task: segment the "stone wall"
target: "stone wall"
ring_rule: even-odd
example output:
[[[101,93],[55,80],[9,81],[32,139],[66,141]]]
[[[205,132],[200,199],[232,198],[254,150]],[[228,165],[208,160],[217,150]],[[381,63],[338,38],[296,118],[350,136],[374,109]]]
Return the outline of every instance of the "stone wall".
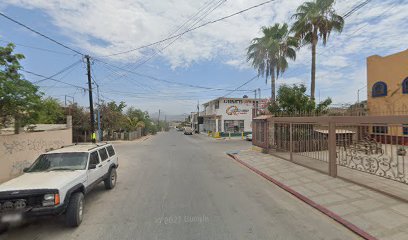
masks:
[[[66,128],[68,129],[39,132],[24,133],[13,135],[0,135],[0,183],[8,180],[21,174],[24,168],[30,166],[33,161],[42,153],[51,148],[59,148],[62,146],[72,144],[72,128]]]

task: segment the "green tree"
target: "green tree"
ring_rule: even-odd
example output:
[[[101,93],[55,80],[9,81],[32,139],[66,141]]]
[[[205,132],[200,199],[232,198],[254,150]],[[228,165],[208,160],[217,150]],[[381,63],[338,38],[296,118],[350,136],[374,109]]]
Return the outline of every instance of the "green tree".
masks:
[[[296,59],[296,49],[298,46],[298,41],[293,37],[289,36],[289,30],[288,25],[285,23],[281,25],[277,24],[270,27],[262,27],[263,36],[259,38],[254,38],[247,50],[247,61],[251,62],[251,64],[258,72],[258,76],[265,76],[266,82],[269,77],[271,78],[271,97],[272,101],[275,101],[276,89],[276,79],[286,71],[288,67],[287,58],[294,60]]]
[[[73,141],[76,142],[80,142],[85,141],[88,139],[83,139],[85,132],[89,133],[87,135],[89,136],[90,129],[90,125],[89,112],[86,112],[84,108],[75,103],[75,104],[68,105],[66,110],[68,111],[68,108],[72,117],[73,137]]]
[[[127,130],[130,131],[134,131],[138,129],[139,128],[143,128],[145,127],[145,123],[144,123],[143,119],[139,119],[138,117],[126,117],[127,121]]]
[[[344,19],[339,15],[337,15],[333,7],[335,0],[315,0],[306,2],[297,8],[296,13],[291,17],[296,20],[291,29],[294,33],[296,38],[298,38],[302,45],[311,45],[312,53],[311,80],[310,96],[313,101],[315,98],[315,93],[316,61],[316,50],[319,39],[321,39],[324,46],[325,46],[332,31],[341,33],[344,26]]]
[[[163,123],[160,122],[160,126],[157,126],[155,122],[151,119],[148,113],[148,112],[137,109],[133,107],[130,107],[126,112],[125,116],[126,115],[128,122],[128,124],[127,129],[131,131],[136,130],[140,126],[143,130],[143,135],[150,134],[156,134],[158,130],[162,128],[164,125],[162,126]]]
[[[294,85],[290,86],[286,85],[283,85],[279,88],[276,102],[269,105],[268,110],[272,113],[276,115],[298,115],[319,114],[323,114],[327,112],[328,107],[333,101],[329,98],[316,105],[314,100],[309,97],[306,93],[307,89],[303,84],[299,85]]]
[[[62,123],[64,120],[64,112],[59,101],[57,99],[50,97],[46,98],[41,101],[41,106],[38,112],[38,119],[37,123],[50,124]]]
[[[110,139],[114,131],[122,131],[126,126],[126,118],[124,114],[123,115],[123,111],[126,106],[125,102],[120,102],[118,105],[116,102],[112,101],[113,102],[102,102],[100,106],[101,114],[101,128],[108,133],[108,138]]]
[[[23,79],[23,77],[18,71],[22,68],[20,64],[20,60],[24,59],[24,55],[20,54],[13,54],[15,46],[11,43],[4,47],[0,47],[0,123],[0,127],[4,127],[14,119],[14,124],[15,134],[19,133],[19,128],[31,123],[35,123],[37,115],[36,113],[39,108],[41,101],[41,94],[38,90],[38,88],[30,82]]]

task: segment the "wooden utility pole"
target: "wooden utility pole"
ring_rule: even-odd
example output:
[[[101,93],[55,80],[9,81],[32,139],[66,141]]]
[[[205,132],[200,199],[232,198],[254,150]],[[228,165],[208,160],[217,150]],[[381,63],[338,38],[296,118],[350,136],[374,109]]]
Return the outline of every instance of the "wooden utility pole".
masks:
[[[86,58],[87,66],[88,88],[89,95],[90,113],[90,121],[91,135],[91,139],[94,144],[96,141],[95,124],[95,120],[93,104],[92,88],[91,77],[90,55],[86,55],[85,58]]]
[[[197,107],[197,133],[200,133],[200,129],[199,125],[200,125],[199,121],[200,113],[199,105],[199,101],[198,100]]]
[[[161,132],[160,125],[160,117],[161,111],[159,108],[158,121],[158,128]]]

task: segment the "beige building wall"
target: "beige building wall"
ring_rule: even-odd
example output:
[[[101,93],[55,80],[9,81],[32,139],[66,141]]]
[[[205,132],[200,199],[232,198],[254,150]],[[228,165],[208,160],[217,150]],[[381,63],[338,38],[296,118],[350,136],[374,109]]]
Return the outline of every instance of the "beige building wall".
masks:
[[[367,58],[367,100],[368,114],[372,116],[379,115],[408,115],[408,94],[403,94],[403,82],[408,76],[408,48],[407,50],[394,54],[382,57],[377,55],[371,56]],[[386,96],[373,97],[373,88],[374,84],[381,81],[387,84],[387,92]],[[404,136],[402,126],[388,126],[388,135],[393,136]],[[369,132],[373,132],[371,128]]]
[[[408,112],[408,94],[402,94],[402,83],[408,76],[408,48],[407,50],[394,54],[382,57],[377,55],[371,56],[367,58],[367,97],[368,111],[369,115],[406,115]],[[380,81],[387,83],[387,96],[376,97],[372,97],[372,89],[374,84]]]
[[[59,148],[62,146],[72,144],[72,129],[70,128],[64,130],[24,133],[13,135],[0,135],[0,183],[8,180],[21,174],[24,168],[30,166],[37,157],[48,149],[55,148]]]

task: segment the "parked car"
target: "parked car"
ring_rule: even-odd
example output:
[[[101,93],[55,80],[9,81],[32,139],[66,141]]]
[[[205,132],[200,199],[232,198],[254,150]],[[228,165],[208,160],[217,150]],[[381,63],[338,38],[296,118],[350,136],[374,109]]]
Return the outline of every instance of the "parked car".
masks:
[[[252,134],[247,134],[245,138],[247,141],[252,141]]]
[[[76,227],[80,225],[83,219],[84,207],[84,196],[94,187],[98,184],[103,181],[106,189],[112,189],[115,187],[117,178],[118,158],[114,148],[111,144],[106,143],[102,144],[86,144],[66,146],[40,155],[29,168],[24,169],[24,173],[20,176],[0,185],[0,225],[0,229],[13,222],[17,222],[34,216],[51,215],[58,215],[65,214],[66,224],[71,227]]]
[[[187,135],[193,135],[193,129],[190,127],[184,127],[184,134]]]

